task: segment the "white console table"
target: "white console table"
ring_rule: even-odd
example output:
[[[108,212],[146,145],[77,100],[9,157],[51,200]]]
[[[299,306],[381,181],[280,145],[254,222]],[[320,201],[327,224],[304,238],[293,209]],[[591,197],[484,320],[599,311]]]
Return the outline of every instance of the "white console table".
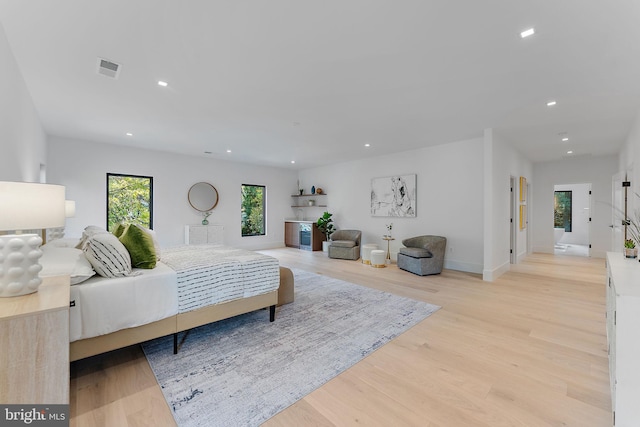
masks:
[[[224,244],[224,227],[221,225],[185,225],[185,244]]]
[[[636,259],[625,259],[622,253],[608,252],[607,257],[607,335],[609,347],[609,364],[613,417],[615,427],[637,427],[640,422],[640,262]]]

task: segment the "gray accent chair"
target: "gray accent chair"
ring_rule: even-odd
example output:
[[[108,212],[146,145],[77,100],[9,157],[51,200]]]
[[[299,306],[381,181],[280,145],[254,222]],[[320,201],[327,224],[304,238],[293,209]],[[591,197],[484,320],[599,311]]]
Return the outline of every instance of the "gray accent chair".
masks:
[[[331,238],[328,249],[328,257],[330,258],[354,260],[358,260],[360,258],[361,232],[360,230],[337,230],[331,234]]]
[[[408,271],[420,276],[440,274],[443,268],[444,259],[446,247],[446,238],[441,236],[425,235],[405,239],[401,242],[407,247],[400,249],[397,258],[397,264],[398,268]]]

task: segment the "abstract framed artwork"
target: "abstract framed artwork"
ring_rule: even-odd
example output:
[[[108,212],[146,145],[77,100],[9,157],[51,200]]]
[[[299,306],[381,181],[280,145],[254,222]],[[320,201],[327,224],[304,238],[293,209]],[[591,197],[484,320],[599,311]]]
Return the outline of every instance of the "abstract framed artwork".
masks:
[[[416,174],[408,174],[371,179],[371,216],[394,217],[416,217]]]
[[[526,205],[520,205],[520,213],[519,217],[520,221],[519,226],[520,230],[522,230],[526,229],[527,225],[527,220],[526,216],[527,212]]]
[[[522,202],[526,202],[527,194],[527,183],[526,178],[521,176],[520,179],[520,201]]]

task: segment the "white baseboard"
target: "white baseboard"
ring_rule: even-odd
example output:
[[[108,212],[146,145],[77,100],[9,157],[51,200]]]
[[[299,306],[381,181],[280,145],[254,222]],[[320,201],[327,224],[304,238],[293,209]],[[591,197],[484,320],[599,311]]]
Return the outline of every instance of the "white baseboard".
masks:
[[[444,264],[444,268],[454,270],[467,272],[479,274],[482,274],[483,270],[481,265],[460,261],[445,259]]]
[[[510,262],[507,261],[501,265],[491,270],[487,269],[483,270],[482,275],[483,273],[483,281],[493,281],[503,274],[510,270]]]

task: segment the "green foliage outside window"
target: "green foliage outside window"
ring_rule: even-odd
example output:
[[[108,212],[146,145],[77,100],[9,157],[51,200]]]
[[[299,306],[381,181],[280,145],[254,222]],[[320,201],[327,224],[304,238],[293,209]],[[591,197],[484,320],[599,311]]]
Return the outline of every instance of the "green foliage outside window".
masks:
[[[107,229],[112,232],[119,223],[134,223],[150,229],[153,227],[153,218],[152,214],[153,200],[152,196],[153,192],[153,177],[127,175],[107,174]]]
[[[243,184],[241,188],[242,193],[241,214],[241,224],[242,236],[253,236],[265,234],[265,200],[266,186],[250,185]]]
[[[567,232],[572,232],[572,191],[555,191],[554,194],[555,198],[554,203],[554,228],[563,228]]]

